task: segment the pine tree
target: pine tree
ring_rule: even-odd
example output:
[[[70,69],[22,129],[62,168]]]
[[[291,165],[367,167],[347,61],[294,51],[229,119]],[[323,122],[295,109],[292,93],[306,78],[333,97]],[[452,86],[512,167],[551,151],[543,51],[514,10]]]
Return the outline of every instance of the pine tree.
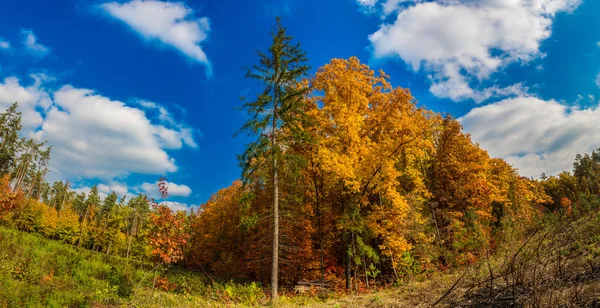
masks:
[[[273,228],[271,289],[272,301],[277,299],[278,282],[279,236],[279,198],[278,163],[281,159],[282,142],[278,142],[277,134],[280,129],[287,127],[293,130],[297,125],[298,119],[294,117],[301,108],[303,95],[306,91],[305,87],[300,86],[298,82],[300,78],[304,77],[310,68],[307,63],[306,53],[302,51],[299,44],[292,45],[292,37],[286,34],[286,28],[281,25],[279,16],[276,20],[276,25],[271,33],[273,41],[267,53],[257,52],[260,62],[247,70],[246,78],[259,80],[263,85],[263,89],[254,102],[245,101],[243,107],[250,115],[250,118],[240,130],[258,137],[256,141],[247,145],[245,153],[240,156],[241,165],[244,171],[243,178],[245,182],[251,181],[255,174],[270,169],[273,187],[273,206],[272,210]],[[260,158],[269,157],[266,161]],[[271,163],[270,168],[266,163]]]

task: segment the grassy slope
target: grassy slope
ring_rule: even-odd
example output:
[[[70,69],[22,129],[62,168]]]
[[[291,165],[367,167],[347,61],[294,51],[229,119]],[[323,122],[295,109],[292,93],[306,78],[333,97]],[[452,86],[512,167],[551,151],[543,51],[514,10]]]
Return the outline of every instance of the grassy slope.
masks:
[[[464,270],[451,274],[442,274],[407,283],[403,286],[361,295],[339,296],[332,294],[324,298],[297,296],[281,297],[281,306],[335,307],[429,307],[444,296],[438,305],[458,307],[503,307],[526,306],[533,307],[578,306],[600,307],[600,212],[596,209],[576,220],[566,217],[550,218],[525,242],[516,242],[503,248],[488,260],[484,260]],[[0,228],[0,307],[42,306],[101,307],[122,306],[145,307],[195,307],[265,305],[267,300],[260,287],[254,284],[208,284],[203,275],[177,268],[159,273],[178,286],[167,292],[158,288],[152,288],[154,275],[152,265],[104,255],[46,239],[38,235]]]
[[[220,288],[208,288],[202,276],[190,271],[175,268],[160,273],[172,282],[177,283],[180,287],[167,293],[159,289],[152,290],[154,272],[151,264],[132,261],[105,255],[44,238],[40,235],[21,232],[1,227],[0,232],[0,307],[62,307],[117,306],[126,304],[138,306],[205,306],[217,304],[212,298]],[[251,302],[256,299],[250,298],[262,290],[245,287],[240,292],[238,300]],[[220,286],[224,290],[229,286]]]

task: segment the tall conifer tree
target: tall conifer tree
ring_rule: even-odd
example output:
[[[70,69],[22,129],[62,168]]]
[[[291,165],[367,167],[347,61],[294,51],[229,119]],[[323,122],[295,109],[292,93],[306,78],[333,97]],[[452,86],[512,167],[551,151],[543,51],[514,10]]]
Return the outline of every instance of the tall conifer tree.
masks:
[[[272,43],[267,53],[258,51],[259,63],[247,69],[246,77],[258,80],[262,85],[262,90],[254,101],[244,101],[243,109],[248,112],[250,118],[240,130],[257,137],[256,141],[247,145],[244,154],[239,157],[245,182],[252,181],[257,171],[268,170],[272,178],[273,190],[273,204],[272,211],[273,227],[271,287],[272,301],[276,300],[278,295],[279,247],[279,196],[278,161],[281,162],[281,151],[283,144],[277,137],[278,131],[285,127],[294,130],[299,120],[296,116],[301,113],[303,94],[307,92],[305,87],[300,86],[299,81],[304,76],[310,68],[307,64],[306,53],[301,50],[300,45],[292,43],[293,37],[286,35],[286,28],[281,25],[281,20],[277,16],[276,25],[271,33]],[[259,158],[265,156],[270,157],[267,164],[263,164]]]

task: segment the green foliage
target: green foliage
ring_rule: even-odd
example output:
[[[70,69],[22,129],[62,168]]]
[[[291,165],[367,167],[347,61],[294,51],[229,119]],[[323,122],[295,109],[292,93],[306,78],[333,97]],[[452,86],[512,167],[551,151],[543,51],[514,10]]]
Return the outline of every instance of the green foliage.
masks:
[[[259,283],[253,282],[246,284],[241,284],[230,281],[230,282],[219,284],[218,283],[213,286],[213,296],[218,299],[222,301],[227,302],[240,303],[246,305],[255,305],[265,296],[261,287]]]
[[[131,266],[111,266],[110,271],[108,275],[108,280],[111,286],[117,286],[117,294],[119,297],[128,298],[133,294],[134,284],[132,277],[132,270]]]
[[[128,260],[82,249],[53,240],[49,240],[37,235],[0,227],[0,307],[63,307],[120,306],[124,305],[150,307],[188,307],[206,306],[210,303],[238,304],[252,306],[264,302],[265,296],[261,286],[257,283],[216,282],[209,283],[205,275],[179,267],[173,267],[157,272],[152,264]],[[166,278],[175,288],[167,292],[153,285],[153,276],[159,273]]]
[[[286,28],[281,25],[279,16],[276,25],[271,33],[272,43],[267,53],[258,51],[259,63],[247,69],[246,77],[262,83],[263,88],[254,101],[247,101],[243,98],[243,109],[250,115],[250,119],[243,125],[239,132],[243,132],[258,137],[256,141],[246,146],[246,151],[238,158],[243,169],[243,179],[247,181],[255,178],[262,169],[270,170],[270,160],[264,160],[265,155],[272,158],[279,156],[282,145],[281,140],[277,142],[276,136],[280,129],[288,129],[293,132],[298,132],[303,113],[303,95],[309,90],[298,82],[304,77],[310,68],[307,64],[308,60],[305,52],[301,50],[300,44],[292,44],[293,37],[286,34]]]

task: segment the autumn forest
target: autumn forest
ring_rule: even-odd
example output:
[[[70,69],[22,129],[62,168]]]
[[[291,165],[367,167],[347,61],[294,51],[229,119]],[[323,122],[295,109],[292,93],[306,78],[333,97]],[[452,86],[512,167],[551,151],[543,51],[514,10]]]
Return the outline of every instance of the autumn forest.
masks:
[[[143,195],[128,199],[113,193],[102,199],[96,186],[88,193],[76,193],[69,182],[47,182],[48,163],[52,155],[52,144],[21,136],[21,114],[17,111],[18,101],[0,116],[0,224],[7,230],[19,230],[69,245],[74,249],[148,265],[147,289],[171,292],[184,289],[184,284],[163,273],[174,270],[196,273],[206,285],[229,282],[258,285],[265,302],[277,302],[279,294],[293,294],[302,286],[313,292],[339,292],[343,294],[357,294],[396,287],[441,273],[457,273],[516,247],[543,233],[539,228],[561,221],[573,222],[586,217],[598,220],[600,207],[600,150],[574,157],[573,170],[550,176],[527,178],[503,159],[492,157],[464,132],[459,121],[449,115],[432,112],[418,102],[408,89],[392,85],[384,71],[375,71],[357,58],[332,59],[313,73],[307,62],[307,55],[278,20],[271,34],[272,45],[257,54],[257,63],[245,69],[246,77],[256,80],[258,96],[241,98],[240,107],[249,117],[238,133],[253,140],[239,156],[241,179],[218,191],[195,211],[172,211],[168,206],[169,187],[163,177],[156,188],[167,201],[159,203]],[[599,236],[595,235],[578,243],[583,247],[589,247],[593,273],[598,273]]]

